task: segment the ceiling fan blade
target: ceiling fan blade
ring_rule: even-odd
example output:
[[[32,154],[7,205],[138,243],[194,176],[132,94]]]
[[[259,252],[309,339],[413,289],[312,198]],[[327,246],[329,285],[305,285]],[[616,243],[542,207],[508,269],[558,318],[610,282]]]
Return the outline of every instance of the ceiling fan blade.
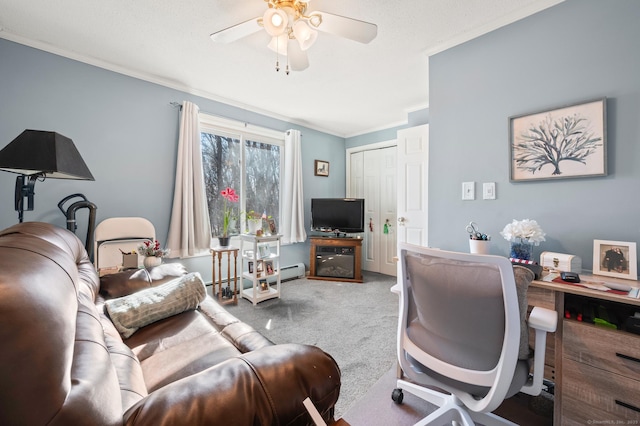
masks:
[[[258,18],[254,18],[213,33],[210,36],[213,41],[223,43],[230,43],[259,31],[262,27],[258,23]]]
[[[314,11],[313,14],[317,13],[322,16],[322,23],[316,28],[320,31],[336,35],[362,43],[370,43],[377,35],[377,25],[375,24],[355,19],[320,11]]]
[[[288,52],[288,61],[292,71],[301,71],[309,67],[309,63],[307,53],[301,49],[297,40],[293,39],[289,41],[287,48]]]

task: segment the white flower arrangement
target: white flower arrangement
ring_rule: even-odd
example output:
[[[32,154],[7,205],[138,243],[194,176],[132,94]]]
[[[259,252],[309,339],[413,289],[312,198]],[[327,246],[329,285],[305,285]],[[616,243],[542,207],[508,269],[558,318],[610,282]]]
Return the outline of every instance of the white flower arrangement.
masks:
[[[537,246],[540,242],[545,241],[545,233],[541,228],[538,223],[534,220],[525,219],[520,221],[514,219],[511,223],[507,224],[500,233],[507,241],[514,242],[519,241],[532,243]]]

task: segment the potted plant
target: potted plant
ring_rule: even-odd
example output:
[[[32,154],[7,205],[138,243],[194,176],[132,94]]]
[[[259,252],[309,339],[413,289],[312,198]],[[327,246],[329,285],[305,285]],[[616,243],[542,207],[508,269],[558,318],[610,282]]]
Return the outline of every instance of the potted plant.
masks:
[[[262,230],[262,221],[263,215],[253,210],[246,213],[248,233],[251,234],[256,234],[258,230]]]
[[[230,203],[234,203],[238,202],[239,198],[234,189],[228,187],[221,192],[223,199],[223,225],[222,234],[218,236],[220,246],[225,247],[229,245],[229,240],[230,238],[229,233],[230,225],[235,219],[234,209]]]
[[[146,241],[141,245],[139,246],[137,250],[140,255],[144,256],[143,265],[147,268],[160,265],[162,263],[162,259],[170,253],[170,249],[162,249],[158,240],[153,241]]]

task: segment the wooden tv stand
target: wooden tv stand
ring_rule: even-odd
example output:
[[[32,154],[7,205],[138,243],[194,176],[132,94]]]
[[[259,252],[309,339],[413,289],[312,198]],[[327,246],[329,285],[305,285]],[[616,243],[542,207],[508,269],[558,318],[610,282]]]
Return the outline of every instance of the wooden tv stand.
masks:
[[[362,239],[357,238],[319,237],[311,237],[310,260],[310,272],[309,279],[352,282],[363,283],[361,268],[361,255]],[[346,270],[340,266],[332,269],[332,274],[325,274],[322,269],[318,271],[316,265],[319,256],[327,255],[328,258],[332,252],[339,255],[349,255],[345,258],[353,257],[353,264]]]

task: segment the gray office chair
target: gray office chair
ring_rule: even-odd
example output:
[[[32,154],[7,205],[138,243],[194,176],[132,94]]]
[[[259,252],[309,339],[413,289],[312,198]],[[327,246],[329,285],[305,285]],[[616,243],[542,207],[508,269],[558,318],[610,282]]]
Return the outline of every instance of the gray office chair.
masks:
[[[487,426],[501,424],[514,424],[491,413],[507,398],[521,391],[534,396],[541,392],[547,332],[554,332],[557,324],[557,312],[535,306],[528,320],[528,325],[536,330],[533,376],[529,375],[530,365],[526,313],[526,290],[534,275],[526,268],[515,266],[505,257],[449,252],[401,243],[400,248],[401,269],[400,308],[398,332],[398,360],[403,375],[398,381],[391,398],[401,404],[404,390],[440,407],[417,424],[449,424],[454,421],[466,425],[473,425],[475,421]],[[519,307],[519,292],[523,309]]]

